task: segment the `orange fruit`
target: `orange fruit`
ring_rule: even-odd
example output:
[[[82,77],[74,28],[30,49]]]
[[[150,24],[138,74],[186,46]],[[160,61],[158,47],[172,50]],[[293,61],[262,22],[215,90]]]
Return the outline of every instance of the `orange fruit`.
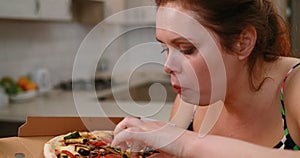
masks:
[[[30,81],[25,85],[24,90],[28,91],[31,90],[36,90],[38,88],[36,84],[34,82]]]
[[[23,89],[25,89],[26,85],[31,81],[26,77],[23,77],[19,78],[18,82],[18,86],[19,86]]]

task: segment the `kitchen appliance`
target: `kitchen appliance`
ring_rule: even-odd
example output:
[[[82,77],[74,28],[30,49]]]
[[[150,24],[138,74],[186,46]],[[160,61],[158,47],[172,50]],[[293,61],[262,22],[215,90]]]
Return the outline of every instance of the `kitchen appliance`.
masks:
[[[52,88],[52,87],[50,79],[50,74],[48,70],[44,68],[41,68],[31,72],[30,75],[31,80],[37,84],[38,88],[38,93],[42,94],[47,92],[51,90]]]
[[[8,105],[9,101],[8,97],[3,88],[1,86],[0,89],[0,107],[3,106],[4,106]]]

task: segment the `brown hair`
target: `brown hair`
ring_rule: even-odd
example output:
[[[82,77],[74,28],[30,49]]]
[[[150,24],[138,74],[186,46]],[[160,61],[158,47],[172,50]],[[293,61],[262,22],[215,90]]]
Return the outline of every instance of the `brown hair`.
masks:
[[[230,51],[234,51],[233,44],[237,41],[235,41],[240,34],[246,27],[251,26],[255,27],[257,34],[257,40],[253,52],[249,55],[248,61],[251,87],[256,91],[260,89],[264,81],[262,81],[257,87],[253,81],[254,71],[254,67],[258,58],[262,58],[264,61],[271,62],[276,60],[280,56],[290,56],[291,54],[290,37],[289,30],[285,22],[278,14],[273,4],[268,0],[191,0],[156,0],[157,6],[162,6],[170,2],[180,3],[181,6],[185,9],[191,10],[197,13],[202,19],[198,18],[199,22],[203,25],[216,33],[220,40],[220,43],[222,47]]]

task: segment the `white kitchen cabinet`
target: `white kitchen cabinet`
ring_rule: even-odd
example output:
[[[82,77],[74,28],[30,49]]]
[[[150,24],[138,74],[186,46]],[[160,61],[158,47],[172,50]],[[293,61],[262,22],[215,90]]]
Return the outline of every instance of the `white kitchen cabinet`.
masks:
[[[106,18],[112,16],[110,15],[117,14],[112,18],[108,18],[107,22],[112,24],[129,25],[150,24],[154,24],[155,22],[156,8],[154,7],[155,5],[153,1],[149,0],[121,0],[123,1],[117,0],[100,0],[105,2],[105,12]]]
[[[0,18],[9,19],[20,19],[41,20],[71,20],[72,18],[71,7],[71,0],[0,0]]]
[[[0,18],[17,19],[36,19],[38,16],[38,2],[35,0],[0,0]]]
[[[72,18],[71,4],[71,0],[39,0],[40,5],[39,12],[38,17],[39,15],[39,19],[52,20],[71,20]]]

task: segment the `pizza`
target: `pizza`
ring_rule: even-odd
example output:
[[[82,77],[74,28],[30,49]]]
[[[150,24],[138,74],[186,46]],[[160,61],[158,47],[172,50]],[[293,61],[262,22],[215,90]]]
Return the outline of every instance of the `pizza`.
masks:
[[[45,158],[127,158],[131,157],[130,154],[130,149],[124,151],[119,147],[111,147],[110,145],[113,139],[113,131],[102,131],[84,132],[74,131],[67,134],[57,136],[48,141],[44,146],[44,154]],[[135,153],[135,156],[145,158],[155,154],[158,152],[149,147],[145,147],[144,149],[137,153]]]

